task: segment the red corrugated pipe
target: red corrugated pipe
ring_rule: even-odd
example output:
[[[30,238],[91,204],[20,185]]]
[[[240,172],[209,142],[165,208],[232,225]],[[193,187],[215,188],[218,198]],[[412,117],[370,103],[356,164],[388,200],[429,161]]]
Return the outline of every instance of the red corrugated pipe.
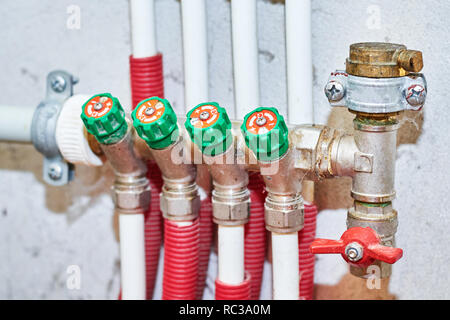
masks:
[[[212,208],[212,204],[210,194],[209,196],[201,201],[201,206],[199,214],[200,232],[199,264],[198,273],[197,295],[197,299],[200,300],[202,299],[203,295],[210,257],[210,253],[213,236]]]
[[[249,272],[251,276],[251,300],[259,300],[261,285],[266,249],[266,234],[264,216],[264,205],[266,194],[263,180],[259,173],[251,173],[249,176],[249,181],[248,188],[250,192],[251,203],[250,212],[250,218],[245,227],[245,270]]]
[[[148,178],[150,182],[151,192],[151,201],[149,213],[146,218],[144,230],[145,234],[146,268],[146,283],[147,299],[150,300],[152,299],[157,272],[161,246],[162,238],[162,215],[160,211],[160,195],[163,182],[159,167],[153,162],[148,163]]]
[[[215,300],[250,300],[251,294],[251,276],[247,271],[246,275],[246,279],[241,284],[237,285],[230,285],[222,282],[216,279],[215,284]]]
[[[314,271],[315,259],[314,255],[310,253],[309,247],[315,238],[316,230],[316,223],[317,209],[316,205],[305,203],[304,206],[304,228],[299,233],[299,263],[300,285],[300,300],[313,300],[314,284]]]
[[[131,55],[129,59],[130,63],[130,72],[132,95],[132,103],[134,107],[142,100],[153,96],[157,96],[164,99],[164,87],[163,64],[161,53],[154,56],[143,58],[135,58]]]
[[[162,238],[162,221],[160,209],[160,195],[163,182],[160,170],[156,163],[152,162],[148,164],[148,178],[150,182],[151,190],[151,201],[149,213],[146,215],[145,228],[146,275],[146,295],[147,299],[152,299],[157,272]],[[161,53],[154,56],[142,58],[129,57],[132,100],[132,107],[135,108],[139,102],[152,96],[164,97],[163,63]]]
[[[197,296],[198,266],[199,258],[199,220],[197,217],[191,225],[183,226],[176,222],[165,219],[164,238],[164,263],[163,286],[163,291],[162,298],[165,300],[195,300]]]

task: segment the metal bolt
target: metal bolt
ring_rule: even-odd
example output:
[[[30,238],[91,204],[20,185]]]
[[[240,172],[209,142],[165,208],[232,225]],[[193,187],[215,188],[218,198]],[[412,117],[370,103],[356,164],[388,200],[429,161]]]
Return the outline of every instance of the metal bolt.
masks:
[[[256,119],[256,124],[259,126],[263,126],[267,123],[267,119],[264,117],[260,117]]]
[[[335,81],[329,81],[325,87],[325,93],[329,101],[336,102],[340,100],[344,97],[345,90],[343,85],[339,82]]]
[[[345,249],[345,253],[348,259],[353,262],[356,262],[362,259],[363,255],[363,250],[362,246],[359,243],[353,242],[349,244],[348,244]]]
[[[50,165],[48,171],[48,176],[53,180],[59,180],[62,176],[62,169],[60,165],[56,163],[54,163]]]
[[[155,109],[151,107],[148,107],[146,108],[144,113],[148,116],[150,116],[154,114],[155,110]]]
[[[63,76],[57,75],[51,79],[51,88],[56,92],[60,93],[64,91],[66,87],[67,86],[66,81]]]
[[[418,108],[423,106],[425,102],[427,93],[424,87],[420,85],[413,85],[408,88],[405,94],[407,102],[413,107]]]
[[[205,111],[203,111],[202,113],[201,111],[200,117],[199,115],[200,120],[207,120],[210,116],[209,112]]]

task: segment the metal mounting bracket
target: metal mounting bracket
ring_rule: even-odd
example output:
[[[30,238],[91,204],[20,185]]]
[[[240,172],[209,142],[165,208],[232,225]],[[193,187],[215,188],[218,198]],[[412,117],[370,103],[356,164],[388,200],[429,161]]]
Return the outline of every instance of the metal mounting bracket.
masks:
[[[73,177],[73,165],[65,161],[62,156],[57,145],[55,133],[57,121],[61,110],[66,99],[73,95],[73,86],[78,82],[72,75],[65,71],[57,70],[51,72],[47,75],[46,96],[44,100],[39,104],[34,113],[32,122],[31,131],[32,142],[35,148],[44,155],[43,168],[43,178],[46,183],[55,186],[59,186],[67,184]]]

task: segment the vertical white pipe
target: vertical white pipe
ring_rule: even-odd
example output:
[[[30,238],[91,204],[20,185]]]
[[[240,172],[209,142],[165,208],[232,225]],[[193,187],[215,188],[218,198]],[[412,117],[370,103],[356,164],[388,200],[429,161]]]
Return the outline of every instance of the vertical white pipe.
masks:
[[[272,232],[272,248],[273,292],[273,300],[299,300],[299,266],[298,243],[298,232],[287,234],[279,234]]]
[[[288,82],[288,115],[289,123],[293,124],[310,123],[314,122],[312,93],[313,77],[311,39],[311,0],[286,0],[285,5],[286,41],[287,78]]]
[[[10,106],[2,105],[0,108],[0,141],[23,142],[31,142],[31,129],[32,121],[36,106],[32,107]]]
[[[154,0],[130,0],[130,9],[131,29],[132,53],[134,58],[143,58],[153,56],[157,54],[155,25],[154,12]]]
[[[244,280],[244,226],[222,226],[218,225],[218,279],[226,284],[235,285],[241,284]]]
[[[235,113],[237,119],[243,119],[245,115],[259,105],[259,82],[257,24],[257,19],[256,0],[231,0],[232,22],[232,34],[233,56],[234,81],[235,103]]]
[[[120,253],[121,261],[121,276],[122,298],[124,300],[144,300],[146,296],[145,255],[144,238],[144,214],[119,214]]]
[[[208,101],[208,62],[207,39],[206,16],[206,7],[205,0],[181,0],[182,18],[183,49],[184,63],[185,93],[185,108],[187,112],[191,108],[200,103]]]

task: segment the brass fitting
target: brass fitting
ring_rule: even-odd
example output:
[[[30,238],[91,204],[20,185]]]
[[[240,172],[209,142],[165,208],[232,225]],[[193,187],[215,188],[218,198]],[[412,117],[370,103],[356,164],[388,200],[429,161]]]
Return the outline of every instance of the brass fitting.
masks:
[[[425,76],[417,73],[423,69],[423,60],[421,51],[409,50],[403,45],[386,43],[357,43],[350,46],[350,54],[346,64],[346,72],[333,72],[325,88],[325,92],[332,106],[345,106],[356,115],[354,122],[355,136],[343,135],[333,141],[330,147],[323,150],[330,150],[331,175],[351,176],[353,181],[351,194],[355,201],[353,207],[348,210],[347,227],[369,227],[376,231],[384,246],[395,246],[395,235],[397,227],[397,213],[392,207],[391,201],[396,197],[394,187],[397,131],[399,126],[397,116],[404,110],[420,110],[425,102],[427,91]],[[380,267],[381,278],[390,277],[392,265],[377,260],[374,264]],[[352,274],[363,277],[367,275],[367,268],[351,267]]]
[[[350,45],[350,54],[346,64],[346,72],[351,75],[372,78],[387,78],[402,77],[411,72],[420,72],[423,67],[423,60],[421,51],[409,50],[404,45],[387,43],[375,43],[358,43]]]
[[[112,188],[113,194],[113,198],[117,211],[122,214],[128,214],[144,213],[149,209],[150,201],[150,187],[149,182],[146,176],[147,169],[143,161],[134,153],[134,143],[132,127],[128,126],[127,132],[121,140],[114,144],[100,144],[100,147],[111,165],[115,173],[115,180]]]
[[[192,220],[198,217],[198,213],[200,208],[200,199],[196,182],[196,166],[187,161],[186,156],[190,150],[185,144],[184,138],[180,135],[175,143],[163,149],[154,149],[147,147],[151,155],[152,159],[156,162],[162,173],[164,183],[160,200],[160,207],[164,217],[171,220],[182,221]]]
[[[212,203],[213,207],[213,221],[219,225],[228,226],[242,225],[248,222],[250,210],[250,193],[247,188],[248,182],[248,174],[243,163],[238,162],[237,144],[235,140],[230,147],[223,153],[215,156],[211,156],[203,155],[203,159],[208,166],[210,170],[213,181]]]

